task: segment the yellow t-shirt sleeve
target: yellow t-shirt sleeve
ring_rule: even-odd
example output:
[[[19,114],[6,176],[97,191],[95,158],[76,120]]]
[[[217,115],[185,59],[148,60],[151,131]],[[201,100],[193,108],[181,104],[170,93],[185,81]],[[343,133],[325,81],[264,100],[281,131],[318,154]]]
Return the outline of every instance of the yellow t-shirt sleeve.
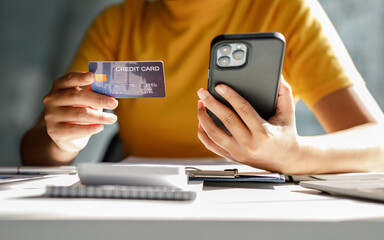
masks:
[[[327,95],[338,90],[351,85],[357,81],[362,81],[361,77],[352,62],[343,44],[330,21],[319,3],[313,0],[305,1],[291,0],[289,1],[281,1],[282,5],[289,4],[290,6],[282,6],[284,16],[276,18],[286,22],[280,22],[280,26],[286,37],[287,43],[283,74],[291,85],[295,95],[305,102],[311,108],[318,101]]]
[[[68,72],[77,71],[88,71],[88,61],[111,61],[115,60],[118,53],[118,42],[121,36],[120,26],[122,23],[123,7],[120,5],[114,5],[104,10],[93,22],[87,31],[71,65]]]

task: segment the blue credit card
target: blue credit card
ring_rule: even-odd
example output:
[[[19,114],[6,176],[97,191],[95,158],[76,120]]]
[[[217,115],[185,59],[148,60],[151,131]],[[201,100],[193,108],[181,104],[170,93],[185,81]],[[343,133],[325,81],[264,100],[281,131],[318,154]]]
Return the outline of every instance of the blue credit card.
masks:
[[[165,83],[163,61],[98,61],[96,62],[89,62],[89,71],[95,74],[95,81],[91,84],[92,91],[116,98],[156,98],[165,97],[166,94],[165,89]]]

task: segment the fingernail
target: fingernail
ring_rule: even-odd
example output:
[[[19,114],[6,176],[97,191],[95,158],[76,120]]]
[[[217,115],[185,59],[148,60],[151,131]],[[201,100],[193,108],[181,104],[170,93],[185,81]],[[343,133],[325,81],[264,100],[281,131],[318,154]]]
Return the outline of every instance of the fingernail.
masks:
[[[215,87],[216,92],[217,92],[221,95],[225,93],[225,90],[223,86],[221,85],[219,85]]]
[[[112,108],[116,108],[118,105],[118,101],[117,100],[113,98],[109,98],[107,103],[108,107]]]
[[[200,99],[202,100],[206,99],[207,95],[206,90],[203,89],[199,89],[197,93]]]
[[[93,74],[90,72],[86,73],[82,76],[82,77],[84,81],[88,82],[94,79],[92,77]]]
[[[113,114],[108,114],[109,122],[110,123],[115,123],[117,120],[117,116]]]
[[[200,109],[204,107],[204,103],[200,100],[198,102],[198,109]]]

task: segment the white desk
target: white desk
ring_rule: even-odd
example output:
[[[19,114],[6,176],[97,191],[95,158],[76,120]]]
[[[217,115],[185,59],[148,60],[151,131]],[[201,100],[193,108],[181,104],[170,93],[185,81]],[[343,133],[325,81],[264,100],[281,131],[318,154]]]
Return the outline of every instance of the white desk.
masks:
[[[76,174],[20,183],[0,185],[0,240],[21,239],[85,239],[201,239],[312,239],[384,239],[384,204],[375,202],[333,197],[326,194],[320,194],[290,183],[280,184],[246,184],[241,188],[207,186],[197,193],[197,200],[190,202],[102,199],[53,199],[41,197],[46,185],[70,185],[78,180]]]

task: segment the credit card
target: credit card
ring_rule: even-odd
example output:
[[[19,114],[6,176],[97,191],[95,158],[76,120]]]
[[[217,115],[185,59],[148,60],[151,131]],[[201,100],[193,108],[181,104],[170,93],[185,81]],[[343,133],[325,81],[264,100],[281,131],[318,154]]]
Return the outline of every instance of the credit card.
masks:
[[[116,98],[156,98],[165,97],[166,94],[165,89],[165,83],[163,61],[95,61],[88,64],[90,72],[94,73],[95,79],[91,86],[92,91]]]

